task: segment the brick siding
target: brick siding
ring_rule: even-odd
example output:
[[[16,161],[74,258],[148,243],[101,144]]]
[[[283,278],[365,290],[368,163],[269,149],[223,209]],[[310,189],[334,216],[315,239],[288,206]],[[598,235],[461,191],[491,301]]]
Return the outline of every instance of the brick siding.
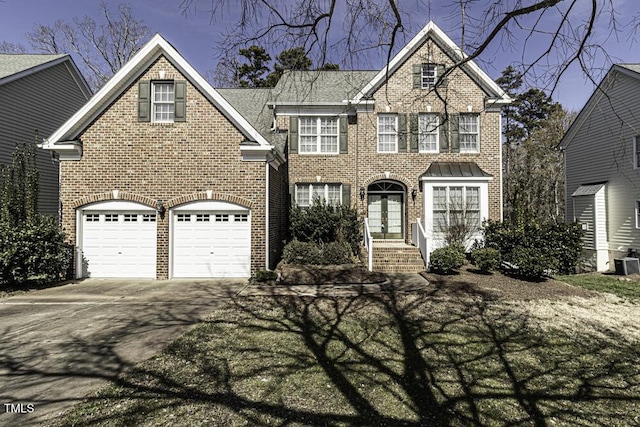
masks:
[[[186,104],[186,122],[163,124],[137,122],[138,85],[136,80],[98,117],[79,135],[83,145],[83,158],[79,161],[62,161],[61,199],[63,204],[62,223],[71,243],[76,244],[76,220],[75,209],[85,204],[113,198],[113,190],[119,190],[119,199],[124,197],[155,207],[156,200],[162,200],[168,210],[163,220],[158,217],[157,258],[157,279],[168,278],[169,254],[169,208],[190,201],[207,199],[207,190],[212,191],[215,199],[228,201],[251,208],[251,271],[265,267],[265,162],[242,162],[239,146],[244,137],[196,88],[187,81]],[[146,70],[139,80],[160,80],[160,70],[165,71],[162,80],[188,80],[168,61],[162,56]],[[281,176],[273,179],[276,183]]]
[[[417,218],[423,218],[422,207],[424,203],[419,178],[427,169],[432,162],[474,162],[494,178],[488,183],[489,199],[489,218],[499,220],[501,215],[500,179],[501,173],[500,151],[501,145],[500,112],[485,112],[484,105],[486,95],[478,85],[460,69],[448,76],[448,86],[439,92],[446,101],[447,113],[478,113],[480,117],[480,153],[436,153],[432,154],[404,152],[389,154],[377,154],[377,113],[400,113],[405,114],[423,112],[445,113],[445,103],[432,91],[412,88],[412,64],[424,62],[452,65],[451,61],[430,39],[417,50],[413,57],[404,63],[372,97],[375,101],[374,112],[357,114],[357,120],[348,126],[348,154],[328,155],[289,154],[289,182],[338,182],[351,184],[351,204],[358,207],[363,216],[367,215],[367,200],[360,201],[358,189],[386,177],[385,172],[389,172],[389,179],[401,182],[407,188],[405,235],[410,239],[410,225]],[[288,117],[279,117],[278,124],[281,128],[289,128]],[[417,196],[414,202],[410,195],[413,188],[417,189]],[[407,151],[410,144],[407,140]]]

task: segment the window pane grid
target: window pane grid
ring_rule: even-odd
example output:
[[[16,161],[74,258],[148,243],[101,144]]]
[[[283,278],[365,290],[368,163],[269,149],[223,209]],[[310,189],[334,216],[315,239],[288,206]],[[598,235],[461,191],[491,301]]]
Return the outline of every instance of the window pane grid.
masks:
[[[433,64],[422,64],[422,88],[434,87],[437,80],[437,67]]]
[[[337,154],[339,150],[338,139],[338,117],[301,117],[299,120],[299,151],[302,153],[324,153]]]
[[[174,83],[154,83],[152,97],[153,116],[155,122],[172,122],[174,119],[174,103],[175,99],[174,92]]]
[[[460,115],[459,126],[460,148],[461,152],[478,152],[478,115],[467,115]]]
[[[438,116],[434,114],[421,114],[418,118],[418,126],[419,152],[438,152]]]
[[[447,231],[448,227],[453,225],[462,224],[471,231],[477,230],[481,227],[480,208],[480,200],[479,187],[433,187],[433,230],[437,233],[443,233]]]
[[[303,207],[309,207],[316,199],[320,202],[326,202],[327,204],[336,205],[342,203],[342,189],[341,184],[296,184],[295,192],[297,205]]]
[[[397,152],[397,116],[390,116],[380,115],[378,118],[378,152]]]

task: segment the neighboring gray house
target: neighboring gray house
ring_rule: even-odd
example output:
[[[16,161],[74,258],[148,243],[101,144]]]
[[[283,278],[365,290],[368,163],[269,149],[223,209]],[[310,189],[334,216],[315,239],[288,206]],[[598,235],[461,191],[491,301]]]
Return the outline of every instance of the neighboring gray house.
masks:
[[[566,221],[579,221],[585,233],[583,241],[586,254],[598,271],[614,270],[613,259],[627,255],[630,249],[640,249],[640,64],[617,64],[612,67],[579,114],[563,138],[559,146],[565,153],[565,179]]]
[[[38,134],[38,143],[48,136],[84,105],[91,96],[91,91],[69,55],[19,54],[0,54],[0,164],[10,164],[16,144],[34,141],[36,130]],[[59,164],[49,151],[37,149],[37,167],[40,173],[38,206],[41,213],[57,216],[59,211]]]

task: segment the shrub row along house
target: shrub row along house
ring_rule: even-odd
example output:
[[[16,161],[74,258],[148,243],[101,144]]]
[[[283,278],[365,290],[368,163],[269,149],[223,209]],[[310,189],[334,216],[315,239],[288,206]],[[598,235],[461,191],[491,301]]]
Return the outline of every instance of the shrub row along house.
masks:
[[[432,21],[380,71],[322,71],[285,73],[274,89],[213,89],[166,40],[157,35],[88,102],[42,144],[61,158],[62,224],[77,248],[75,269],[78,277],[246,277],[259,269],[276,267],[287,231],[287,213],[291,202],[306,207],[315,199],[357,206],[365,220],[370,252],[392,243],[421,245],[424,255],[452,238],[469,242],[478,235],[482,219],[501,219],[501,107],[511,100],[472,60],[453,68],[465,55]]]

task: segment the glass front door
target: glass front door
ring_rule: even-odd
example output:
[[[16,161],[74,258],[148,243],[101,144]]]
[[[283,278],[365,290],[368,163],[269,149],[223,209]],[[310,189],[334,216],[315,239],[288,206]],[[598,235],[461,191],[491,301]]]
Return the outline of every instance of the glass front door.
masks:
[[[370,230],[373,238],[380,239],[400,239],[404,237],[404,203],[403,205],[404,193],[377,193],[376,189],[372,189],[372,184],[368,198],[368,217]],[[381,184],[373,184],[378,186]]]

